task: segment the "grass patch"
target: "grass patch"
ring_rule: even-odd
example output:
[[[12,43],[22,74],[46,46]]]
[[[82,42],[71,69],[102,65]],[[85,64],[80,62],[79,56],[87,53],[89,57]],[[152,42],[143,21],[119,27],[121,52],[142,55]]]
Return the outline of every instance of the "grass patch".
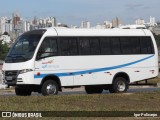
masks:
[[[150,84],[157,85],[155,84],[160,83],[160,78],[152,78],[154,79],[149,79],[147,80],[147,84]],[[145,81],[140,81],[137,83],[141,84],[145,84]]]
[[[160,83],[160,78],[156,78],[148,80],[148,82],[149,84],[153,84]]]
[[[46,97],[42,96],[28,96],[24,97],[18,96],[1,96],[0,99],[0,111],[160,111],[160,90],[156,90],[158,91],[150,92],[133,93],[113,94],[103,94],[85,95],[87,94],[67,95],[47,96]],[[122,118],[123,117],[117,118],[112,118],[114,117],[109,118],[101,117],[102,118],[96,117],[88,117],[90,118],[84,117],[79,117],[81,118],[75,117],[56,117],[58,118],[54,118],[54,120],[107,120],[105,119],[112,120],[150,120],[151,118]],[[45,117],[47,118],[37,118],[37,120],[53,120],[53,118]],[[13,118],[13,120],[17,120],[17,118]],[[36,118],[30,118],[31,120]],[[26,119],[27,120],[27,118],[23,118],[24,120]]]
[[[152,92],[147,92],[128,94],[129,93],[119,94],[107,94],[81,95],[83,94],[75,95],[65,95],[49,96],[43,97],[45,96],[29,96],[25,97],[15,96],[1,96],[0,99],[0,111],[151,111],[149,110],[156,111],[160,111],[160,91],[156,91]]]

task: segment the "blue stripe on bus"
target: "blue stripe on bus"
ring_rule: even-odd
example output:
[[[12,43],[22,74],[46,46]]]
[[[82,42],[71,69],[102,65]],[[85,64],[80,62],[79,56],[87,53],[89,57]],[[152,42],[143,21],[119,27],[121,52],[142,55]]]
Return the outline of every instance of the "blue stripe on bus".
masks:
[[[55,75],[59,77],[69,76],[78,75],[92,73],[100,72],[110,70],[112,70],[125,67],[138,63],[148,59],[154,56],[155,55],[150,55],[152,56],[146,57],[144,58],[136,61],[120,65],[110,67],[100,68],[88,70],[79,71],[75,72],[72,72],[68,73],[70,72],[58,73],[45,74],[41,74],[38,76],[39,75],[34,75],[34,78],[42,78],[48,75]]]

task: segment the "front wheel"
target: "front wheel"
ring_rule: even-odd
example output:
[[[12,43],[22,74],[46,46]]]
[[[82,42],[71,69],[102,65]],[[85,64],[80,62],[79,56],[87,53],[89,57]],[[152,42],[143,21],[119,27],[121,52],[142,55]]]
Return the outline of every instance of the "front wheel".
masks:
[[[122,93],[127,91],[128,87],[128,83],[126,79],[122,77],[118,77],[112,82],[114,83],[110,86],[109,91],[111,93]]]
[[[46,96],[49,95],[54,95],[58,94],[58,85],[55,81],[51,80],[48,80],[44,82],[41,89],[42,95]]]

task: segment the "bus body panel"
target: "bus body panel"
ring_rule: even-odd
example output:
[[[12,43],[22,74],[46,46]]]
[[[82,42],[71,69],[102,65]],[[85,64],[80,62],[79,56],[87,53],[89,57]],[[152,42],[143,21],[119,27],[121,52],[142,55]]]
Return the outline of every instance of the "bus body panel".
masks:
[[[133,82],[151,78],[158,76],[158,55],[156,43],[154,38],[152,34],[149,30],[126,30],[114,29],[108,30],[98,29],[71,29],[51,28],[46,31],[38,44],[32,59],[28,61],[24,62],[14,63],[4,63],[3,67],[3,71],[15,71],[13,70],[19,71],[25,69],[29,69],[34,70],[27,73],[17,74],[17,85],[23,84],[26,85],[40,85],[42,81],[45,77],[50,75],[57,76],[60,80],[62,86],[66,86],[89,85],[93,85],[112,84],[114,76],[118,73],[126,73],[129,77],[131,82]],[[44,58],[45,59],[36,60],[37,53],[44,39],[51,36],[56,38],[64,36],[77,37],[82,37],[87,36],[96,37],[121,36],[151,36],[153,43],[155,54],[149,54],[127,55],[93,55],[61,56],[56,56]],[[3,77],[3,81],[5,81],[5,77]]]
[[[144,31],[140,29],[133,29],[129,30],[125,29],[56,29],[56,30],[58,34],[58,36],[77,36],[75,37],[80,36],[93,36],[91,37],[100,36],[144,36],[146,35]],[[51,32],[53,31],[48,31]]]
[[[123,72],[129,75],[130,81],[130,82],[134,82],[140,80],[156,77],[157,75],[155,64],[156,59],[155,55],[150,54],[151,55],[119,55],[99,56],[59,56],[55,57],[45,58],[35,63],[36,69],[35,74],[35,79],[43,78],[48,75],[55,75],[59,77],[60,77],[62,87],[63,86],[89,85],[100,84],[111,84],[114,76],[117,73]],[[36,74],[38,72],[42,73],[42,75],[38,76]]]

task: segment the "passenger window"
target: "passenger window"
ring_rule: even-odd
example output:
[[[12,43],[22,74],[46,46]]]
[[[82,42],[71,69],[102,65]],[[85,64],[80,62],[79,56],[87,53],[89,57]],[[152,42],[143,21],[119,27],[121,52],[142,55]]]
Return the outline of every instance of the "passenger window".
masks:
[[[80,40],[80,54],[83,55],[90,55],[90,46],[89,39],[87,38],[79,38]]]
[[[68,55],[77,55],[78,53],[78,49],[77,38],[63,37],[65,38],[60,38],[61,51],[61,55],[65,55],[63,56]]]
[[[102,37],[101,39],[100,37],[101,50],[101,54],[104,55],[111,55],[111,48],[110,39],[106,37]]]
[[[118,37],[116,38],[117,37],[112,37],[111,39],[110,37],[111,43],[112,53],[113,55],[117,55],[121,54],[120,43],[120,41]]]
[[[45,38],[41,45],[41,46],[38,52],[38,58],[42,58],[46,57],[53,56],[57,55],[57,50],[58,52],[57,47],[57,40],[56,39],[51,37],[46,37],[48,38]]]
[[[90,38],[90,43],[91,55],[99,55],[100,53],[100,48],[99,39],[97,38]]]
[[[131,42],[129,37],[122,37],[120,38],[121,46],[122,54],[132,54],[132,47]]]
[[[153,49],[153,45],[151,40],[150,37],[141,37],[140,41],[141,47],[141,53],[144,54],[151,54],[155,52],[151,49]]]
[[[122,37],[120,38],[121,46],[122,54],[140,54],[140,50],[139,39],[138,37]]]
[[[140,46],[140,42],[138,37],[132,37],[130,38],[130,42],[131,46],[130,44],[131,50],[131,54],[140,54],[141,52]]]

